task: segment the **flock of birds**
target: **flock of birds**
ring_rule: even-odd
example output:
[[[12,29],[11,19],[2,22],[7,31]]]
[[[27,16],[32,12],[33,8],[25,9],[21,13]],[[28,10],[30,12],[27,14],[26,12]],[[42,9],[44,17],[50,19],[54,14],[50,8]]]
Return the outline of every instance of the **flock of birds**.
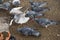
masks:
[[[6,26],[8,26],[7,29],[10,29],[8,27],[12,25],[13,21],[18,24],[23,24],[29,21],[31,17],[35,22],[36,20],[36,24],[37,23],[43,27],[47,27],[46,28],[51,25],[57,25],[59,23],[57,21],[51,20],[50,19],[41,17],[42,18],[36,18],[38,17],[46,15],[44,14],[45,12],[50,10],[51,9],[47,7],[43,7],[48,4],[46,1],[42,2],[34,2],[33,0],[29,0],[29,2],[31,6],[31,7],[28,8],[23,12],[20,10],[24,7],[20,7],[21,2],[19,1],[21,0],[11,0],[13,1],[3,2],[5,3],[0,2],[0,9],[3,9],[9,11],[10,14],[14,16],[11,20],[9,24],[5,22]],[[41,34],[41,33],[37,31],[32,28],[28,27],[30,26],[24,26],[26,27],[19,28],[16,30],[26,36],[32,35],[35,36],[40,36]],[[11,3],[14,7],[15,5],[15,8],[11,8]],[[5,30],[6,31],[8,30],[6,30],[3,28],[4,29],[0,29],[0,30],[4,30],[2,32]],[[28,9],[31,8],[30,10]],[[5,27],[4,25],[3,27]],[[0,18],[1,18],[1,17],[0,16]],[[4,20],[4,19],[3,18],[3,20]],[[1,26],[1,25],[0,24],[0,26]]]

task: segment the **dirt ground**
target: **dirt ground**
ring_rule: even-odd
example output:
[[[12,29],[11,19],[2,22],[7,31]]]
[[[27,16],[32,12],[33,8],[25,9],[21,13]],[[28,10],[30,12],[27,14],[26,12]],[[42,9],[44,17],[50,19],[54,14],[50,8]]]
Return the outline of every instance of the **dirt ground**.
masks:
[[[58,25],[50,26],[46,29],[47,28],[43,28],[34,21],[31,21],[31,20],[25,24],[20,25],[19,23],[19,25],[14,23],[10,28],[11,35],[12,33],[16,38],[18,40],[60,40],[60,24]],[[52,19],[58,21],[60,21],[60,0],[33,0],[36,1],[47,1],[48,3],[48,5],[46,6],[50,7],[50,11],[46,12],[44,17],[49,18],[47,19]],[[22,27],[22,26],[26,26],[26,25],[30,26],[34,28],[38,31],[41,32],[41,36],[39,37],[27,36],[22,35],[17,32],[16,33],[16,29]],[[30,4],[28,2],[30,1],[26,0],[21,0],[22,4],[21,2],[21,6],[26,6],[26,8],[25,7],[23,11],[27,8],[27,6],[28,8]],[[1,13],[2,11],[1,9],[0,14],[1,12],[0,16],[5,16],[9,17],[10,16],[8,12],[3,10],[3,14]]]

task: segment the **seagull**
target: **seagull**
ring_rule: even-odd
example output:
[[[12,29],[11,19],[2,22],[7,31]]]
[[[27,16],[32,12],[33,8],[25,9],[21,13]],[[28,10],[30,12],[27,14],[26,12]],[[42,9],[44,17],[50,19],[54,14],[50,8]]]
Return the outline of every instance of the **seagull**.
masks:
[[[14,15],[14,18],[10,21],[10,25],[12,25],[12,22],[15,21],[15,23],[20,24],[22,24],[28,22],[30,18],[29,17],[25,17],[26,14],[25,11],[23,12],[18,9],[21,9],[23,7],[16,7],[18,8],[14,8],[10,11],[11,12],[9,13]]]
[[[10,22],[10,26],[11,26],[13,21],[18,24],[23,24],[28,22],[30,18],[29,17],[25,17],[25,14],[17,14],[19,15],[14,15],[14,17]]]
[[[14,18],[15,22],[19,24],[23,24],[29,21],[30,18],[29,17],[25,17],[26,14],[22,13],[24,14],[20,14],[19,16],[19,14],[14,16]]]

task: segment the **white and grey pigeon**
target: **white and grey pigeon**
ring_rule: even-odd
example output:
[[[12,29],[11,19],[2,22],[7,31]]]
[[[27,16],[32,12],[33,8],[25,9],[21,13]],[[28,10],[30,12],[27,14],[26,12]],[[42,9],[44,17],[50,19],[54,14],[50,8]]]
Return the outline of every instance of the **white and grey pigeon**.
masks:
[[[27,27],[18,28],[17,31],[18,32],[26,36],[37,36],[37,37],[41,35],[41,33],[31,28],[26,26]]]
[[[13,0],[12,3],[12,5],[17,6],[19,6],[21,2],[19,1],[21,0]]]
[[[34,19],[38,24],[42,25],[42,26],[47,28],[48,26],[52,25],[56,25],[58,23],[56,21],[45,18],[36,18]]]

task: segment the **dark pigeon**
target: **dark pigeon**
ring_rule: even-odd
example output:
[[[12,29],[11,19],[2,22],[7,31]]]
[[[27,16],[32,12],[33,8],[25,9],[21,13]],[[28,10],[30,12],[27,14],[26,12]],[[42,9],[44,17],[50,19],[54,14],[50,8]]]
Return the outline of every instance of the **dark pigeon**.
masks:
[[[3,2],[3,0],[0,0],[0,4],[4,3]]]
[[[16,40],[16,38],[15,37],[11,35],[10,39],[8,40]]]
[[[34,30],[34,29],[27,27],[22,27],[24,28],[19,28],[16,30],[26,36],[39,36],[41,34],[39,32]]]

